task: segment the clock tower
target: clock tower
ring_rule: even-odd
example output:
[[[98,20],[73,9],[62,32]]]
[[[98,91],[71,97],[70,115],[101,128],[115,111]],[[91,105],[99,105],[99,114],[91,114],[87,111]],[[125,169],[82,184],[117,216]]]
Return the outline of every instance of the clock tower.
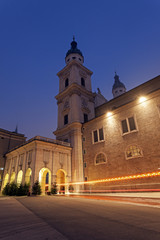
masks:
[[[82,139],[82,124],[90,120],[95,117],[94,106],[94,94],[92,93],[91,80],[92,71],[83,66],[84,60],[83,54],[77,47],[77,43],[73,37],[73,41],[71,43],[71,47],[66,54],[65,60],[66,66],[57,74],[59,78],[59,92],[56,97],[58,108],[58,124],[57,129],[54,133],[57,140],[66,141],[71,143],[72,151],[72,182],[84,181],[83,166]]]

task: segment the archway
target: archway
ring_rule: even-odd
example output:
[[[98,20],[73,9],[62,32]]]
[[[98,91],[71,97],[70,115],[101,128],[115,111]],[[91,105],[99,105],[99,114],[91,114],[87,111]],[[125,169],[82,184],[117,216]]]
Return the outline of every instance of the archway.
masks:
[[[10,180],[10,184],[11,183],[15,182],[15,172],[12,172]]]
[[[25,175],[25,182],[26,184],[30,184],[31,182],[31,175],[32,171],[31,168],[28,168]]]
[[[59,193],[65,194],[66,188],[65,190],[66,176],[66,172],[64,170],[60,169],[58,170],[56,176],[57,174],[57,184],[63,184],[59,186],[58,189]]]
[[[17,183],[18,187],[22,182],[23,172],[21,169],[18,173],[17,178]]]
[[[7,184],[9,179],[9,175],[8,172],[5,176],[3,186],[4,188]]]
[[[39,173],[39,182],[41,186],[42,194],[48,194],[46,193],[51,191],[51,171],[47,168],[42,168]]]

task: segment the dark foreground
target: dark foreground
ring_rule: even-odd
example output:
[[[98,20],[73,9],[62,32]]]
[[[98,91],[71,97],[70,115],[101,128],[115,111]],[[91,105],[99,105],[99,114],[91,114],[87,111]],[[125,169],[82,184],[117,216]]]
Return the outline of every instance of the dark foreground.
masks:
[[[49,197],[33,197],[17,198],[15,205],[12,203],[14,208],[23,209],[18,213],[22,216],[18,218],[18,214],[15,210],[16,217],[14,219],[14,213],[13,215],[10,207],[10,212],[1,215],[0,223],[1,227],[7,228],[7,225],[3,222],[8,220],[8,231],[4,232],[0,234],[0,239],[21,239],[19,235],[13,235],[11,230],[14,226],[13,221],[17,221],[16,228],[20,223],[22,230],[20,233],[23,240],[28,239],[57,239],[90,240],[99,240],[103,239],[108,240],[160,240],[160,208],[140,206],[112,201],[107,201],[76,198],[70,198],[61,196]],[[0,204],[2,211],[4,210],[6,201],[2,200]],[[37,231],[32,233],[32,231],[27,235],[30,228]],[[28,230],[23,229],[22,224],[24,220],[24,229],[28,225]],[[24,212],[24,216],[21,215],[22,212]],[[18,219],[22,219],[19,223]],[[26,210],[28,214],[25,214]],[[34,224],[36,228],[33,228]]]

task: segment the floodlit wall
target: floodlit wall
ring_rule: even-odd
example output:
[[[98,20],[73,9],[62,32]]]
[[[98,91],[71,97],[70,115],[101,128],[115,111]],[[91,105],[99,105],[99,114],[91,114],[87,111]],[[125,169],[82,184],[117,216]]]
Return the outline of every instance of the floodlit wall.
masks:
[[[134,175],[144,173],[160,172],[160,90],[152,90],[150,85],[150,92],[145,95],[141,95],[141,92],[137,92],[137,96],[134,100],[115,109],[107,109],[107,102],[104,107],[106,112],[101,107],[101,111],[104,114],[83,125],[83,152],[84,164],[85,180],[88,181],[113,178]],[[106,182],[102,183],[102,182],[90,184],[86,185],[86,189],[93,190],[139,189],[156,189],[160,188],[160,176],[154,176],[152,177],[148,177]]]
[[[22,182],[22,184],[29,183],[33,185],[36,180],[42,182],[42,192],[45,193],[45,178],[48,171],[49,173],[49,186],[46,191],[51,191],[52,186],[57,180],[57,171],[61,169],[66,172],[66,183],[71,181],[71,148],[69,147],[56,144],[49,142],[41,141],[35,140],[27,142],[26,144],[6,154],[6,163],[4,173],[4,177],[2,187],[4,187],[7,183],[16,182],[19,186]],[[41,172],[45,172],[45,175],[41,174],[41,178],[40,175]],[[40,181],[42,177],[43,181]],[[63,144],[66,145],[68,144]]]

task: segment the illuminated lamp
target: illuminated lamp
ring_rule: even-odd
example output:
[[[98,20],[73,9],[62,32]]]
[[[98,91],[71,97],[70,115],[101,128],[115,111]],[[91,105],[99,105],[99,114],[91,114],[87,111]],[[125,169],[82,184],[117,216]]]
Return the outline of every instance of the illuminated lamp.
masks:
[[[108,112],[107,114],[107,118],[108,117],[112,116],[112,112]]]
[[[142,95],[139,99],[140,104],[141,103],[147,100],[147,98],[143,96]]]

